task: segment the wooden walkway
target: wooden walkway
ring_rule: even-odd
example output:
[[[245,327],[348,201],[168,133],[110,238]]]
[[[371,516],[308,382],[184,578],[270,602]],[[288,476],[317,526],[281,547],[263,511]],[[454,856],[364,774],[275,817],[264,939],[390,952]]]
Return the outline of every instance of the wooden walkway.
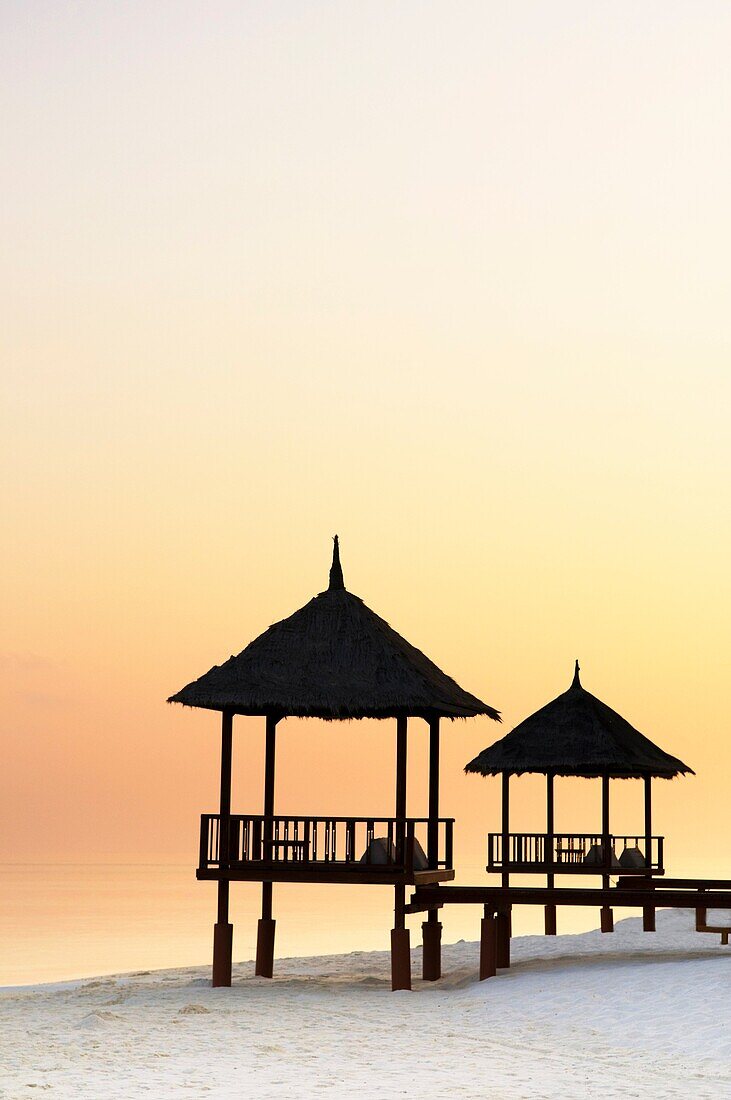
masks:
[[[446,904],[477,904],[495,912],[517,905],[553,905],[615,907],[637,908],[647,906],[690,909],[707,908],[731,909],[731,880],[674,879],[655,881],[651,888],[630,879],[631,885],[620,879],[619,885],[607,888],[561,887],[546,887],[427,885],[416,887],[406,908],[406,913],[418,913],[441,907]]]
[[[514,905],[542,905],[546,913],[546,934],[556,934],[556,910],[559,905],[600,907],[602,932],[613,932],[613,908],[643,908],[643,931],[655,932],[655,911],[657,907],[695,910],[697,931],[720,932],[723,943],[728,943],[731,927],[707,925],[706,911],[716,909],[731,910],[731,880],[687,879],[643,880],[627,876],[619,879],[616,886],[599,888],[571,887],[464,886],[431,884],[417,885],[406,908],[406,913],[428,912],[432,921],[438,909],[448,904],[481,905],[484,911],[481,923],[479,976],[481,980],[495,976],[498,969],[510,967],[512,925],[511,910]],[[425,978],[429,953],[429,970],[440,976],[440,965],[424,938]]]

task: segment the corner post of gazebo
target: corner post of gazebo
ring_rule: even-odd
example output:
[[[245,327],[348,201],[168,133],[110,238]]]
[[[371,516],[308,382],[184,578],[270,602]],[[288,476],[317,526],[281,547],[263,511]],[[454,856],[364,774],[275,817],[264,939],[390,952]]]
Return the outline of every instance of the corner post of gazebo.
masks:
[[[496,927],[497,944],[496,949],[498,967],[510,967],[511,909],[510,905],[506,902],[497,912]],[[502,812],[501,833],[502,859],[504,868],[508,866],[510,858],[509,812],[510,776],[509,771],[502,771],[501,808]],[[508,871],[504,869],[502,874],[502,887],[508,890],[510,882],[510,876]]]
[[[391,932],[391,952],[392,990],[411,989],[410,952],[410,934],[405,922],[405,886],[402,882],[394,887],[394,926]],[[407,771],[407,715],[398,715],[397,720],[395,814],[396,857],[405,873],[409,855],[406,851],[406,810],[407,804],[406,793]]]
[[[496,920],[494,909],[486,904],[483,908],[483,916],[481,921],[480,938],[479,973],[479,980],[481,981],[496,975],[497,971],[497,943]]]
[[[604,890],[608,890],[610,885],[610,877],[608,872],[611,867],[612,851],[610,828],[610,777],[607,773],[602,778],[602,857],[605,870],[602,876],[602,886]],[[606,903],[601,907],[600,924],[601,932],[614,932],[612,908]]]
[[[645,862],[647,869],[646,885],[651,886],[653,881],[651,876],[652,860],[652,810],[651,787],[652,777],[647,774],[644,778],[644,818],[645,840]],[[643,932],[654,932],[656,927],[655,922],[655,906],[644,906],[643,911]]]
[[[439,715],[433,715],[428,719],[429,731],[429,786],[428,811],[427,852],[429,870],[437,870],[439,860],[439,775],[440,723]],[[427,920],[422,923],[423,956],[422,961],[423,979],[433,981],[441,978],[441,944],[442,926],[437,908],[428,911]]]
[[[504,770],[502,774],[501,797],[501,838],[503,873],[502,874],[502,886],[507,889],[509,886],[509,873],[506,869],[509,862],[509,858],[510,854],[509,849],[509,797],[510,791],[509,787],[510,773]]]
[[[218,878],[217,921],[214,927],[213,963],[212,972],[212,986],[217,987],[231,986],[233,925],[229,921],[229,895],[230,883],[228,878]],[[229,864],[229,849],[231,786],[233,712],[225,709],[222,713],[222,731],[219,816],[219,872],[226,872]]]
[[[553,890],[555,883],[555,876],[553,870],[555,858],[554,815],[554,773],[546,772],[546,821],[545,860],[549,870],[546,877],[547,888]],[[548,902],[544,908],[545,935],[557,935],[557,908],[555,902]]]
[[[276,728],[279,716],[270,713],[266,715],[266,728],[263,827],[264,860],[272,860],[274,856],[273,846],[274,836],[275,761],[276,755]],[[276,922],[272,916],[272,903],[273,885],[271,881],[263,881],[262,886],[262,913],[258,923],[255,975],[269,978],[273,976],[274,947]]]

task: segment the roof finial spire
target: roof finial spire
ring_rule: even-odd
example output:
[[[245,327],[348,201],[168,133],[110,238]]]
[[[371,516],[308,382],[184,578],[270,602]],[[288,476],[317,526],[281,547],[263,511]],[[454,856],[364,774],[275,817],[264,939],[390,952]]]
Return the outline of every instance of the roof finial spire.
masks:
[[[345,590],[344,581],[339,552],[339,540],[336,534],[333,539],[333,555],[332,564],[330,570],[328,591],[338,590]]]
[[[576,659],[575,664],[575,669],[572,687],[576,686],[581,687],[580,679],[579,676],[580,668],[578,659]]]

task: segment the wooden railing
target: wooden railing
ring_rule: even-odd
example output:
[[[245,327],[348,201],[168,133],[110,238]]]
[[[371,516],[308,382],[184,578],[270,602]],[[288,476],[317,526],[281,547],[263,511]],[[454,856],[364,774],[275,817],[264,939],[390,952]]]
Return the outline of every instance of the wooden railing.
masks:
[[[231,815],[228,819],[228,834],[218,814],[202,814],[201,819],[199,865],[201,869],[242,866],[257,863],[336,864],[342,866],[382,867],[412,871],[453,867],[453,819],[439,818],[435,835],[436,851],[429,851],[429,820],[425,818],[369,818],[301,817],[250,815]]]
[[[644,835],[609,835],[609,852],[604,851],[604,837],[600,834],[507,833],[508,848],[506,860],[503,848],[503,833],[489,833],[487,870],[534,871],[544,873],[609,872],[614,875],[625,874],[659,873],[663,871],[663,854],[664,836],[650,837],[650,852],[646,852],[646,839]]]

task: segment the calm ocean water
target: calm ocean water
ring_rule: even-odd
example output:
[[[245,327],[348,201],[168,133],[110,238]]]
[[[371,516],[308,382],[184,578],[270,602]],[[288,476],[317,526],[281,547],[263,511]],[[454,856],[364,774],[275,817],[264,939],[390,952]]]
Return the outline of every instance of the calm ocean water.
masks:
[[[0,985],[36,983],[134,970],[209,964],[215,907],[215,885],[197,882],[191,865],[142,865],[0,864]],[[393,899],[391,888],[326,885],[274,884],[275,915],[278,919],[276,952],[280,956],[305,955],[388,948]],[[236,961],[254,958],[256,923],[259,914],[260,886],[253,884],[232,884],[231,901]],[[480,908],[455,906],[443,912],[445,942],[478,938]],[[597,926],[597,914],[579,910],[561,914],[559,931],[574,931]],[[518,934],[541,930],[542,911],[522,909],[515,913],[514,928]],[[462,868],[460,881],[485,882],[484,868]],[[412,944],[420,943],[420,917],[411,917]]]

